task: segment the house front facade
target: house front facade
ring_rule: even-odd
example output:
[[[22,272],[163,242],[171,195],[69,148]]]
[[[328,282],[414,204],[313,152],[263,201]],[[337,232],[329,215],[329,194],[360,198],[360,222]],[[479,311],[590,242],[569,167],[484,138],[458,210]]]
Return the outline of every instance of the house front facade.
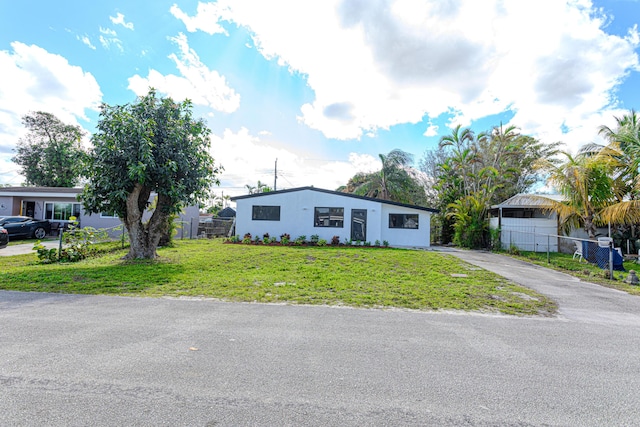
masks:
[[[308,241],[313,234],[330,242],[335,235],[343,242],[350,240],[370,243],[387,241],[393,247],[414,247],[425,248],[430,246],[430,231],[431,215],[438,211],[434,209],[359,196],[351,194],[310,187],[303,187],[235,197],[230,200],[236,201],[236,234],[242,237],[249,232],[253,236],[262,236],[266,233],[277,238],[283,234],[289,234],[292,239],[305,235]]]
[[[82,188],[34,187],[0,187],[0,216],[14,216],[19,215],[32,217],[36,219],[45,219],[62,227],[70,222],[70,217],[74,216],[81,226],[107,230],[113,238],[123,233],[121,229],[113,230],[121,224],[120,219],[110,213],[90,214],[85,212],[78,197],[82,192]],[[181,233],[186,237],[195,236],[197,232],[199,211],[197,205],[185,209],[177,220],[184,226],[178,230],[178,237]]]

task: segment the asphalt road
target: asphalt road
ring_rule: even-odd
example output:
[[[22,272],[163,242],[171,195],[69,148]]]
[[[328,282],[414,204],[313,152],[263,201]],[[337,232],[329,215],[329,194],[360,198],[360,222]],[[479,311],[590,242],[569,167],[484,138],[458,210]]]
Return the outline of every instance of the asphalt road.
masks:
[[[277,305],[224,303],[208,300],[155,299],[0,292],[0,425],[5,426],[246,426],[352,426],[385,425],[480,426],[640,426],[640,298],[573,279],[568,276],[492,254],[473,252],[454,252],[470,262],[497,271],[552,296],[560,304],[560,314],[552,318],[523,318],[493,315]]]

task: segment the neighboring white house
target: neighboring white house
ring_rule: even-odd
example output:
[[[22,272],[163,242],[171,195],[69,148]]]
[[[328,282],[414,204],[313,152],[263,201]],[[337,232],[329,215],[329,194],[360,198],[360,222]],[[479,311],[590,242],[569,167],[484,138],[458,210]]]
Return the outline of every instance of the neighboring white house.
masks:
[[[308,239],[315,235],[330,242],[334,236],[338,236],[341,242],[348,240],[365,242],[386,241],[393,247],[430,247],[430,227],[431,215],[438,210],[429,208],[388,201],[311,187],[300,187],[291,189],[255,194],[233,197],[231,200],[236,202],[236,234],[241,237],[248,233],[254,236],[262,236],[266,233],[277,238],[286,233],[293,239],[304,235]]]
[[[63,226],[68,223],[71,216],[75,216],[79,221],[81,227],[92,227],[98,229],[111,229],[121,224],[120,219],[108,213],[94,214],[86,214],[78,197],[81,192],[82,188],[34,187],[0,187],[0,216],[10,216],[21,215],[28,216],[38,219],[46,219]],[[196,236],[197,232],[199,211],[197,205],[185,208],[177,220],[183,223],[183,229],[178,230],[178,237],[182,233],[184,237]],[[118,232],[109,233],[114,237]]]
[[[546,212],[543,208],[545,204],[543,197],[556,201],[561,200],[559,195],[541,195],[518,194],[491,208],[490,216],[490,228],[501,230],[501,243],[503,248],[515,247],[521,250],[529,251],[546,252],[548,247],[550,252],[558,252],[559,237],[546,237],[550,235],[558,236],[558,220],[555,212]]]
[[[490,213],[490,228],[501,230],[501,239],[502,247],[506,249],[513,247],[526,251],[546,252],[548,246],[550,252],[573,253],[575,249],[575,239],[589,239],[588,235],[583,228],[574,229],[567,235],[560,230],[557,214],[544,209],[545,202],[544,198],[559,202],[563,200],[562,195],[552,194],[521,194],[516,195],[497,205],[492,206]],[[611,236],[611,230],[607,227],[597,227],[597,236]]]

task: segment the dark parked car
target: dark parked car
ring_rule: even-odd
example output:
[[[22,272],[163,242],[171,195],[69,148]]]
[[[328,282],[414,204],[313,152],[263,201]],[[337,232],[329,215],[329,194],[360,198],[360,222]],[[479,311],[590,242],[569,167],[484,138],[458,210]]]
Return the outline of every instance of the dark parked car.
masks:
[[[6,247],[8,244],[9,240],[9,236],[7,231],[4,227],[0,226],[0,249]]]
[[[6,229],[11,238],[18,237],[43,239],[51,230],[51,223],[47,220],[38,220],[31,217],[21,216],[6,216],[4,217],[0,217],[0,225]]]

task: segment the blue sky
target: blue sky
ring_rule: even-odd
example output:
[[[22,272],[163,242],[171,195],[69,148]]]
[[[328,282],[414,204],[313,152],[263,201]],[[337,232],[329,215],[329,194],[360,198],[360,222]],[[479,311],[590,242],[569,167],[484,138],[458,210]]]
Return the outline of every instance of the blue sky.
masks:
[[[523,132],[547,142],[562,141],[571,152],[586,142],[598,142],[597,128],[633,108],[640,111],[640,34],[640,2],[633,0],[505,0],[461,0],[444,2],[437,0],[220,0],[216,2],[178,1],[52,1],[9,2],[0,0],[0,184],[21,184],[18,167],[10,161],[16,143],[25,132],[19,119],[29,111],[47,110],[67,122],[81,125],[89,135],[95,128],[99,103],[118,104],[131,102],[151,86],[176,100],[192,99],[197,115],[204,118],[212,130],[212,155],[225,168],[217,194],[244,195],[246,184],[255,185],[258,180],[273,185],[274,162],[278,159],[278,189],[309,185],[335,190],[357,172],[378,168],[378,155],[399,148],[419,159],[458,123],[481,132],[501,123],[517,125]]]

